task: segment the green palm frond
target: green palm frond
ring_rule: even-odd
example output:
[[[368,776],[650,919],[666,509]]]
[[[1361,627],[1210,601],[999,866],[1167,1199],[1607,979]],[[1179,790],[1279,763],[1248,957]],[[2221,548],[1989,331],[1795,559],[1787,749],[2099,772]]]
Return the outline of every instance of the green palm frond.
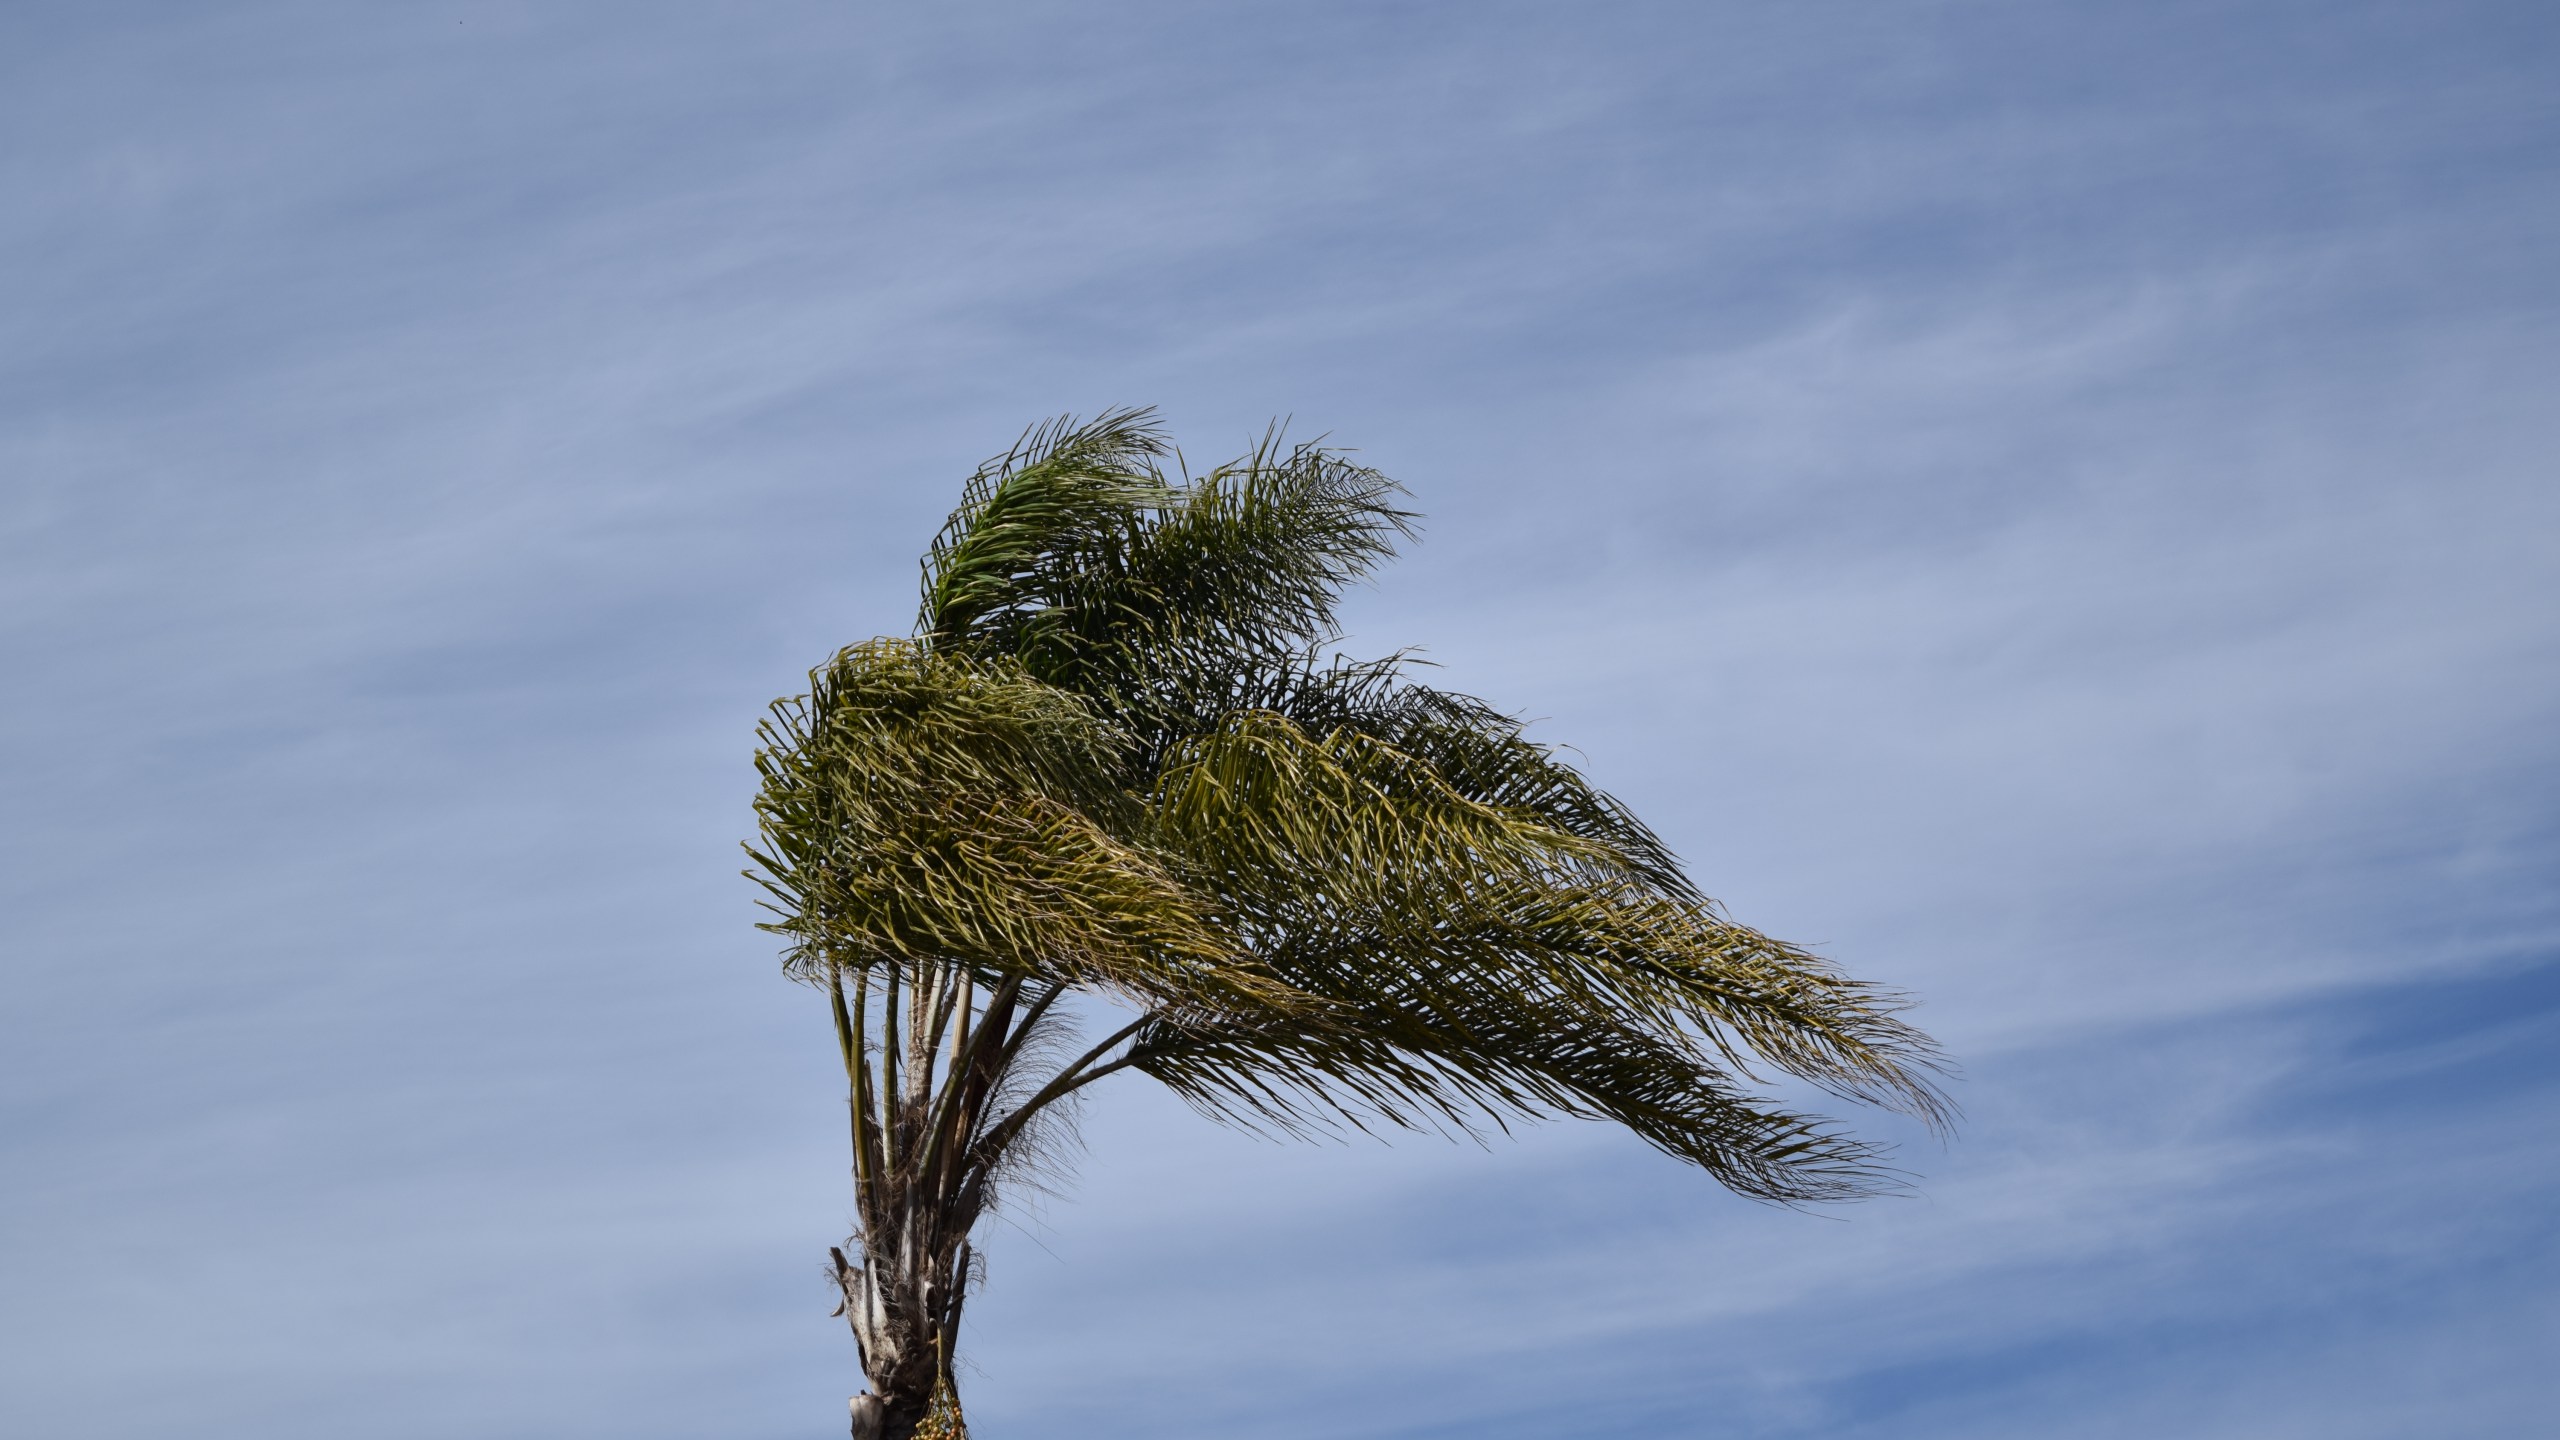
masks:
[[[1224,710],[1266,709],[1281,713],[1312,734],[1346,730],[1371,737],[1423,761],[1449,788],[1470,800],[1537,819],[1541,825],[1609,847],[1647,885],[1667,895],[1698,900],[1695,888],[1663,841],[1624,805],[1592,784],[1548,746],[1529,741],[1522,723],[1475,698],[1420,685],[1407,678],[1414,661],[1402,653],[1378,661],[1317,663],[1312,657],[1261,671],[1253,687],[1230,696]]]
[[[1411,535],[1413,516],[1393,503],[1402,490],[1384,476],[1318,444],[1286,445],[1275,428],[1245,459],[1212,470],[1186,487],[1182,503],[1153,519],[1131,549],[1124,584],[1147,598],[1155,611],[1142,633],[1116,639],[1128,648],[1159,648],[1172,655],[1207,652],[1229,665],[1248,658],[1268,665],[1333,635],[1339,593],[1392,555],[1396,538]]]
[[[1269,1118],[1304,1100],[1341,1117],[1372,1113],[1405,1124],[1411,1105],[1379,1104],[1383,1092],[1460,1123],[1469,1106],[1488,1115],[1605,1114],[1753,1194],[1783,1195],[1770,1176],[1793,1165],[1824,1178],[1796,1199],[1833,1195],[1865,1151],[1846,1141],[1827,1140],[1728,1087],[1758,1062],[1852,1097],[1943,1121],[1944,1103],[1924,1075],[1934,1056],[1926,1039],[1894,1018],[1896,998],[1842,978],[1814,957],[1725,920],[1704,900],[1649,884],[1656,858],[1617,851],[1583,792],[1561,782],[1491,787],[1514,798],[1565,799],[1561,826],[1535,806],[1491,804],[1462,794],[1435,765],[1346,727],[1317,737],[1272,712],[1249,713],[1179,750],[1164,771],[1153,814],[1159,846],[1208,874],[1275,976],[1333,1006],[1266,1055],[1252,1042],[1270,1027],[1223,1030],[1204,1049],[1158,1035],[1143,1067],[1183,1089],[1197,1101],[1215,1090]],[[1684,1085],[1694,1089],[1704,1110],[1665,1104]]]
[[[1752,1198],[1797,1203],[1852,1199],[1895,1183],[1877,1148],[1745,1092],[1677,1044],[1578,1007],[1489,992],[1462,1013],[1332,1030],[1308,1023],[1152,1028],[1133,1043],[1134,1068],[1157,1079],[1206,1116],[1255,1128],[1299,1135],[1337,1123],[1365,1131],[1377,1120],[1404,1128],[1503,1129],[1513,1120],[1557,1117],[1615,1121],[1668,1155],[1699,1166],[1729,1188]]]
[[[914,642],[881,640],[849,648],[812,676],[809,696],[777,703],[761,732],[760,843],[749,849],[778,920],[765,927],[794,941],[785,961],[803,979],[878,964],[957,962],[1002,975],[1092,986],[1174,1009],[1286,1006],[1286,991],[1258,974],[1208,909],[1149,853],[1123,837],[1133,805],[1110,781],[1120,741],[1081,698],[1031,679],[1009,660],[967,661],[926,650]]]
[[[933,541],[924,564],[924,597],[918,632],[931,641],[1009,654],[1012,628],[1054,606],[1083,577],[1076,562],[1125,533],[1138,517],[1174,498],[1157,465],[1169,448],[1149,409],[1107,411],[1087,422],[1064,416],[1029,430],[1008,453],[988,462],[965,484],[962,502]]]
[[[1035,675],[1096,699],[1145,733],[1175,726],[1188,698],[1226,678],[1278,665],[1332,634],[1339,592],[1387,558],[1414,518],[1393,503],[1400,490],[1387,478],[1317,444],[1286,445],[1275,428],[1247,457],[1177,486],[1166,483],[1155,465],[1163,447],[1145,412],[1114,412],[1090,423],[1052,422],[975,476],[929,559],[924,631],[946,643],[1015,656]]]

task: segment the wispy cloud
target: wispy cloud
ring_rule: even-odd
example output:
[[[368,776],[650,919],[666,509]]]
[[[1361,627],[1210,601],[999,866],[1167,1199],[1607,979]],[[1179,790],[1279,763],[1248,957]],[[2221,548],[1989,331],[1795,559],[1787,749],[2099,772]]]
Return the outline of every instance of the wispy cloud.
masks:
[[[1335,435],[1416,488],[1430,537],[1354,606],[1355,649],[1425,644],[1449,681],[1530,713],[1664,828],[1738,914],[1915,991],[1966,1067],[1962,1138],[1907,1146],[1915,1196],[1828,1218],[1751,1208],[1596,1130],[1543,1129],[1505,1146],[1269,1147],[1213,1130],[1138,1087],[1103,1098],[1070,1196],[1014,1218],[973,1318],[973,1412],[987,1434],[2512,1435],[2551,1401],[2550,1052],[2560,521],[2549,61],[2560,34],[2539,6],[1790,7],[964,6],[906,18],[833,6],[535,8],[484,3],[386,17],[295,4],[149,13],[22,5],[0,24],[0,179],[0,639],[10,670],[0,1223],[0,1418],[33,1434],[801,1434],[852,1385],[813,1260],[844,1227],[824,1045],[759,941],[735,857],[752,716],[833,646],[908,622],[916,552],[971,463],[1047,412],[1157,400],[1194,451],[1230,449],[1276,412]]]

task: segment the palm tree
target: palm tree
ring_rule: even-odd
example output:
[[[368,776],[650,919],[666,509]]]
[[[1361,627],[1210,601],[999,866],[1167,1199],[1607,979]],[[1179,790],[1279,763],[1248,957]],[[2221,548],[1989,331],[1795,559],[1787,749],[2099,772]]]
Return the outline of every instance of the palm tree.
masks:
[[[1725,917],[1635,816],[1486,703],[1419,684],[1405,655],[1361,663],[1330,656],[1337,596],[1411,533],[1398,486],[1334,450],[1267,437],[1244,458],[1196,477],[1167,471],[1170,449],[1148,411],[1041,425],[975,475],[927,557],[917,631],[842,650],[762,724],[753,874],[768,891],[789,974],[827,995],[848,1085],[855,1232],[832,1265],[871,1391],[853,1402],[855,1434],[907,1440],[941,1398],[955,1427],[951,1350],[979,1266],[968,1237],[1008,1184],[1040,1172],[1086,1088],[1124,1070],[1151,1077],[1212,1118],[1283,1132],[1383,1126],[1468,1131],[1544,1115],[1612,1120],[1744,1196],[1784,1203],[1849,1199],[1891,1185],[1877,1148],[1757,1093],[1766,1070],[1943,1124],[1931,1041],[1895,1017],[1899,999]]]

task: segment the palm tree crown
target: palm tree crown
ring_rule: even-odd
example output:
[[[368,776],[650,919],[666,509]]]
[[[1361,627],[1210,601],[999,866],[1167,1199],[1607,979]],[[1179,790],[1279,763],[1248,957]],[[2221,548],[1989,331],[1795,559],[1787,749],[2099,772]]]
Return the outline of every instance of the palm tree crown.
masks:
[[[849,1082],[858,1263],[835,1251],[835,1271],[875,1394],[856,1399],[856,1430],[905,1440],[949,1383],[950,1350],[975,1265],[966,1238],[1005,1180],[1036,1170],[1048,1127],[1086,1086],[1123,1069],[1147,1074],[1214,1118],[1293,1133],[1332,1125],[1473,1128],[1544,1115],[1611,1120],[1745,1196],[1786,1203],[1856,1198],[1890,1183],[1876,1147],[1758,1093],[1763,1069],[1942,1125],[1933,1046],[1897,1016],[1900,999],[1723,916],[1640,820],[1486,703],[1419,684],[1405,655],[1361,663],[1329,656],[1338,596],[1411,533],[1397,486],[1337,451],[1268,437],[1244,458],[1196,477],[1167,474],[1169,447],[1147,411],[1044,424],[975,475],[927,557],[917,632],[844,649],[762,725],[754,859],[792,975],[828,993]],[[1134,1017],[1093,1044],[1076,1044],[1066,997],[1096,994]]]

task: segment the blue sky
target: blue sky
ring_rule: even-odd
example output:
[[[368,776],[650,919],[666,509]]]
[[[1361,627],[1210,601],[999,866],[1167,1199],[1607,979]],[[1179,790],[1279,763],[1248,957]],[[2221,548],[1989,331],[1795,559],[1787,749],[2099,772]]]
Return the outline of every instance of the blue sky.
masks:
[[[33,1436],[780,1437],[839,1433],[854,1362],[817,1267],[846,1224],[825,1018],[780,975],[739,870],[756,714],[835,646],[909,623],[917,553],[975,463],[1044,415],[1155,403],[1196,459],[1234,453],[1275,414],[1350,446],[1412,488],[1426,536],[1351,607],[1351,650],[1423,646],[1448,682],[1526,714],[1659,825],[1736,915],[1911,991],[1965,1070],[1952,1146],[1898,1131],[1914,1195],[1815,1215],[1753,1206],[1603,1130],[1548,1126],[1506,1145],[1276,1146],[1207,1127],[1137,1079],[1098,1097],[1073,1183],[998,1222],[968,1341],[971,1418],[984,1438],[1045,1437],[2516,1437],[2548,1423],[2560,1326],[2560,404],[2560,12],[2541,4],[858,4],[70,5],[21,0],[0,17],[0,762],[0,1430]]]

